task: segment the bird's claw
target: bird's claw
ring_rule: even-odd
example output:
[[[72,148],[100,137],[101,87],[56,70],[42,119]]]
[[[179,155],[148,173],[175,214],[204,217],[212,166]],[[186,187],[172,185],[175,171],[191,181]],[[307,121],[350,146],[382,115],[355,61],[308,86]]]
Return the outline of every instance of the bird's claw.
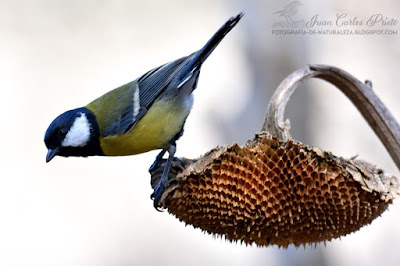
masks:
[[[151,197],[153,200],[153,205],[156,210],[162,212],[162,208],[159,204],[160,201],[163,194],[165,190],[165,184],[162,184],[164,183],[160,181],[159,183],[152,194],[151,193]]]

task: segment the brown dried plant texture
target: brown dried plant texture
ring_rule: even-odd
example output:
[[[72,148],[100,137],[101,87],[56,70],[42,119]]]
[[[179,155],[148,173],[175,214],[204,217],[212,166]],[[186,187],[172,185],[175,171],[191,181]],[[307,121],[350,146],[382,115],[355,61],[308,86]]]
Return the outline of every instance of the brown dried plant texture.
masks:
[[[384,173],[370,164],[360,161],[342,159],[331,154],[295,141],[280,142],[266,134],[259,134],[242,148],[237,145],[221,147],[213,150],[200,159],[193,161],[184,169],[179,161],[174,163],[175,169],[170,185],[162,199],[164,206],[180,220],[213,234],[222,235],[230,241],[238,241],[263,246],[272,244],[285,247],[291,244],[297,246],[330,240],[356,231],[382,214],[398,193],[397,179]],[[152,173],[154,179],[161,173]]]

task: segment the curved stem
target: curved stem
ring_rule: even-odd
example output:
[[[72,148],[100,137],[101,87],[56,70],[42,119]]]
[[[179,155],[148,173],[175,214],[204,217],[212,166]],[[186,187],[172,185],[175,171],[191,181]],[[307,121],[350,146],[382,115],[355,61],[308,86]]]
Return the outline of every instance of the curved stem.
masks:
[[[262,130],[268,132],[273,136],[281,140],[286,141],[291,138],[289,132],[290,127],[288,122],[284,122],[284,112],[287,103],[294,90],[307,80],[314,77],[322,79],[334,85],[342,91],[352,102],[360,112],[378,136],[388,151],[400,171],[400,126],[388,109],[373,91],[371,82],[367,81],[363,83],[348,73],[338,68],[324,65],[310,65],[296,71],[287,77],[278,87],[271,99],[263,125]]]

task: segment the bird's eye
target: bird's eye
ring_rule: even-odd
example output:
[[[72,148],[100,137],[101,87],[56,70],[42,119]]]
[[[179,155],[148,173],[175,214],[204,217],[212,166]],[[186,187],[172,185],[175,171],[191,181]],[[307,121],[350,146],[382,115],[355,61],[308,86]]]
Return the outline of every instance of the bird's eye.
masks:
[[[58,130],[58,135],[62,137],[66,137],[65,136],[67,133],[66,129],[62,128]]]

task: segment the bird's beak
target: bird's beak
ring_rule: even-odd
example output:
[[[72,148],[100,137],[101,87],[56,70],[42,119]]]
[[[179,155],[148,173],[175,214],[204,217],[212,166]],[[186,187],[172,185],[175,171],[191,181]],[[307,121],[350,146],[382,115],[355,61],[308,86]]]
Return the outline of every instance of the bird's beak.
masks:
[[[58,148],[52,149],[49,148],[48,151],[46,158],[46,163],[50,162],[50,160],[52,160],[57,154],[59,150]]]

